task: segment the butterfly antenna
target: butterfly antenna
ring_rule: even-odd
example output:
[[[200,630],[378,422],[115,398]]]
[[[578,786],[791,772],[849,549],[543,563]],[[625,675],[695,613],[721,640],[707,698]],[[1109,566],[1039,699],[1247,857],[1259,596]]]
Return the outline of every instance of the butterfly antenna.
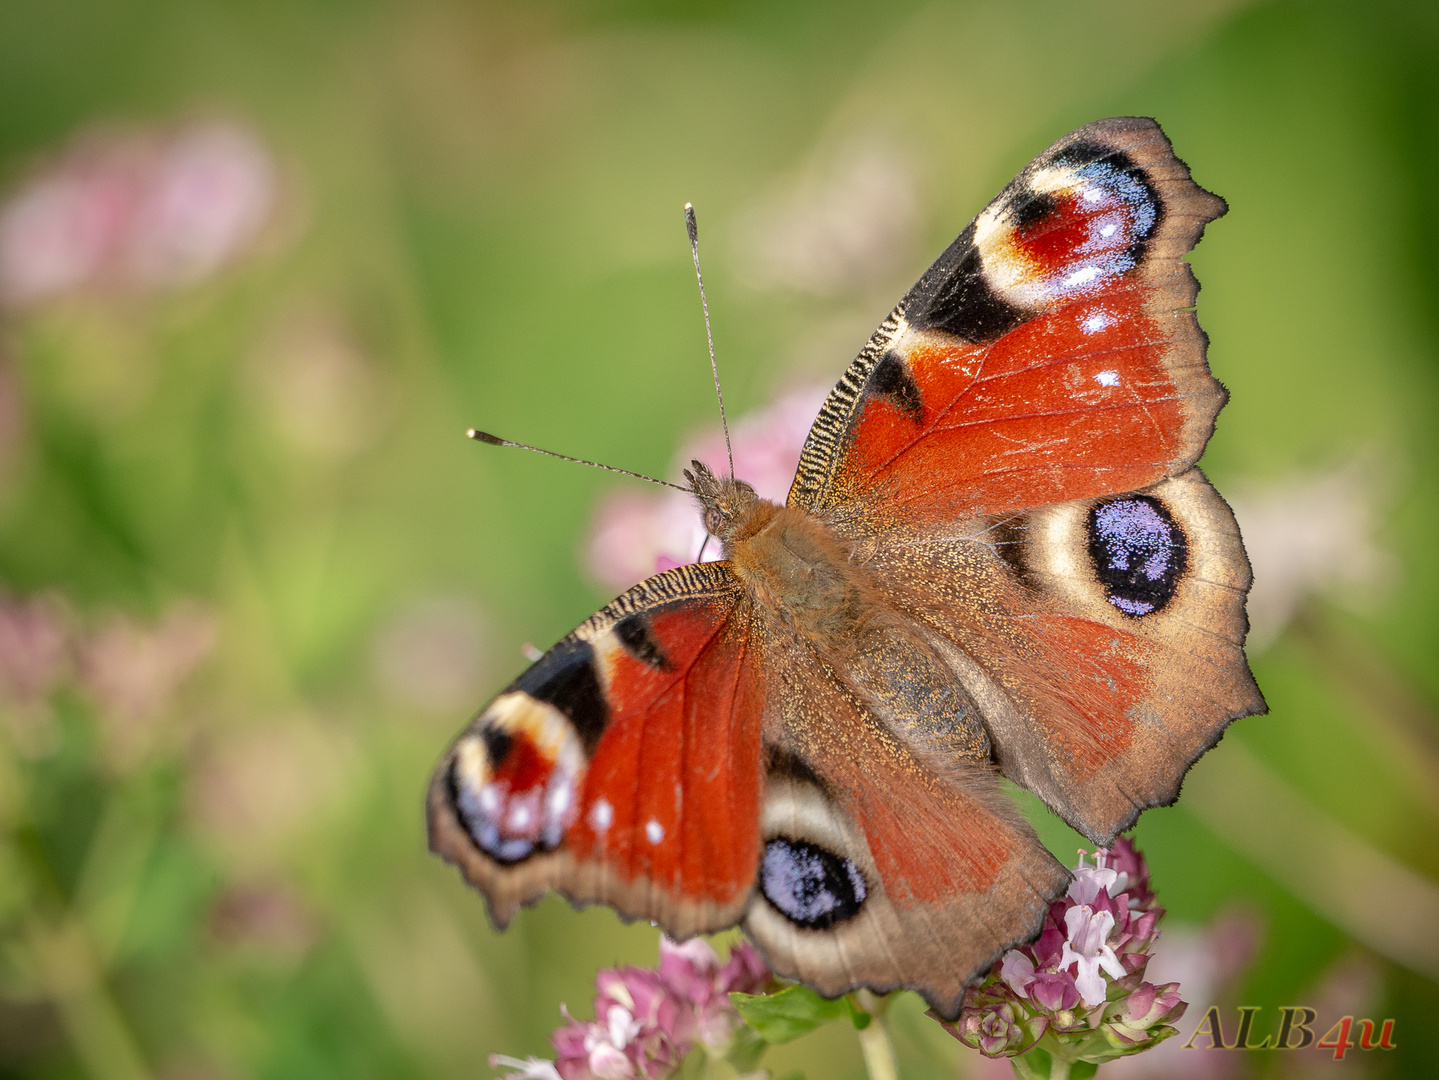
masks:
[[[467,432],[467,437],[489,445],[520,448],[548,456],[640,479],[654,484],[687,492],[691,489],[643,474],[577,457],[573,457],[520,442],[503,439],[478,429],[470,428]]]
[[[697,229],[697,222],[692,204],[686,203],[684,208],[687,230],[700,292],[705,323],[714,384],[719,406],[729,462],[730,478],[734,480],[734,462],[720,380],[718,374],[712,332],[698,250]]]

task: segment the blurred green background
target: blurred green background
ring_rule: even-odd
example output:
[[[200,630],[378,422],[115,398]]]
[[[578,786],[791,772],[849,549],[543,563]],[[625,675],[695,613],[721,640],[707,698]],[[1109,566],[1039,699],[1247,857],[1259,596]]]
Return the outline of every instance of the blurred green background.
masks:
[[[653,962],[657,930],[549,899],[495,934],[478,898],[425,850],[421,795],[432,763],[471,711],[522,667],[522,643],[550,644],[607,598],[578,557],[596,505],[614,477],[465,442],[466,425],[665,476],[679,442],[715,421],[681,205],[698,206],[716,341],[733,416],[761,408],[789,385],[836,376],[903,289],[1000,186],[1055,137],[1103,115],[1157,116],[1198,179],[1231,205],[1194,254],[1213,371],[1233,392],[1204,465],[1237,509],[1256,563],[1254,668],[1273,712],[1241,721],[1191,775],[1183,800],[1138,825],[1191,1002],[1185,1038],[1208,1004],[1262,1006],[1265,1026],[1281,1004],[1396,1021],[1396,1052],[1172,1053],[1131,1076],[1434,1076],[1439,1053],[1439,498],[1439,8],[1430,2],[946,3],[366,0],[3,0],[0,10],[0,338],[0,1077],[71,1078],[485,1077],[488,1053],[544,1054],[562,1002],[586,1017],[596,966]],[[906,1076],[980,1076],[978,1062],[907,1001],[896,1008],[895,1037]],[[861,1076],[853,1032],[835,1026],[770,1054],[777,1075]],[[1078,838],[1037,810],[1044,838],[1071,864]]]

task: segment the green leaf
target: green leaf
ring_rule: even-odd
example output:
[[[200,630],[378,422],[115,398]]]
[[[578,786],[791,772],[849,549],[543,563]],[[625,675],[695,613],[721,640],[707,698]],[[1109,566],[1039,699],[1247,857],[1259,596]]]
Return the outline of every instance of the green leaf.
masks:
[[[753,1071],[769,1044],[759,1032],[750,1026],[741,1026],[734,1034],[724,1057],[741,1074]]]
[[[844,1017],[854,1018],[854,1009],[845,999],[829,1000],[803,986],[795,985],[767,995],[729,994],[730,998],[746,1024],[761,1035],[767,1043],[776,1044],[788,1042],[832,1020]]]
[[[1051,1055],[1043,1048],[1036,1046],[1024,1054],[1010,1059],[1013,1070],[1021,1080],[1047,1080],[1051,1076],[1052,1062]]]
[[[867,1028],[874,1018],[871,1014],[858,1006],[850,997],[846,996],[843,1000],[849,1009],[851,1023],[858,1032]]]

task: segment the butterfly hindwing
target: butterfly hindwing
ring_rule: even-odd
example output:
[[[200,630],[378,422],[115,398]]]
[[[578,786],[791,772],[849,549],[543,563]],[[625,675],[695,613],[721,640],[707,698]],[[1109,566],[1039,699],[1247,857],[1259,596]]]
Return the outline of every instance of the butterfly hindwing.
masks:
[[[554,887],[577,903],[606,902],[627,916],[654,919],[679,936],[733,925],[744,908],[755,877],[762,782],[760,730],[764,682],[752,640],[751,610],[724,562],[672,569],[631,589],[562,640],[483,710],[455,742],[434,773],[428,799],[431,848],[459,867],[488,898],[493,919],[504,926],[519,907]]]
[[[768,782],[761,823],[764,849],[756,891],[742,924],[777,973],[796,978],[831,996],[863,986],[886,991],[902,987],[918,991],[942,1016],[956,1015],[968,980],[1006,949],[1037,934],[1049,904],[1065,887],[1068,875],[1000,791],[998,777],[982,760],[952,755],[942,761],[907,743],[854,685],[799,642],[773,650],[769,671],[779,692],[771,695],[765,719]]]
[[[1146,807],[1171,803],[1190,764],[1217,741],[1229,721],[1265,708],[1244,657],[1244,599],[1251,576],[1231,511],[1197,468],[1137,493],[1075,501],[916,533],[904,541],[879,546],[868,565],[894,599],[950,646],[945,655],[981,711],[1004,775],[1034,792],[1079,832],[1106,845]]]

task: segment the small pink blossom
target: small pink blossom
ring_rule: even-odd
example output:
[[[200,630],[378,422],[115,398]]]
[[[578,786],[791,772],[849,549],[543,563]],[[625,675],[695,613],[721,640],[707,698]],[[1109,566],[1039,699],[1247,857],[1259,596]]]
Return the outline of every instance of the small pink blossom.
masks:
[[[1106,896],[1114,896],[1124,891],[1124,886],[1119,881],[1119,874],[1113,869],[1100,865],[1093,867],[1087,866],[1081,852],[1081,858],[1066,895],[1068,899],[1080,904],[1093,904],[1102,891]]]
[[[596,975],[595,1021],[579,1021],[563,1009],[567,1022],[551,1036],[556,1060],[491,1057],[492,1067],[512,1069],[509,1080],[650,1080],[671,1075],[695,1046],[723,1053],[741,1024],[728,996],[730,992],[761,993],[771,985],[773,977],[755,949],[746,942],[733,946],[728,962],[722,963],[712,947],[699,937],[680,944],[662,936],[659,963],[655,969],[628,967],[602,970]]]
[[[1014,1006],[1008,1003],[999,1003],[974,1013],[968,1027],[977,1048],[987,1056],[995,1056],[1028,1048],[1034,1041],[1020,1022],[1020,1018]]]
[[[1009,950],[1002,959],[1000,975],[1004,982],[1021,998],[1029,998],[1028,988],[1035,976],[1035,965],[1032,959],[1019,950]]]
[[[1172,1023],[1182,1015],[1187,1006],[1180,998],[1177,983],[1168,983],[1156,986],[1148,982],[1143,983],[1125,998],[1109,1021],[1109,1031],[1116,1040],[1127,1045],[1137,1045],[1147,1040],[1148,1034],[1156,1025]]]
[[[190,124],[170,133],[151,131],[83,133],[49,166],[36,172],[0,205],[0,301],[12,307],[28,307],[65,294],[110,287],[132,290],[170,289],[200,280],[246,250],[272,215],[278,199],[278,171],[268,150],[250,130],[234,123],[209,121]]]
[[[1073,975],[1067,971],[1052,972],[1040,971],[1035,974],[1028,987],[1031,998],[1040,1008],[1048,1012],[1063,1025],[1068,1025],[1068,1018],[1061,1015],[1073,1011],[1080,1002],[1080,993]]]
[[[1075,984],[1085,1004],[1092,1006],[1105,1001],[1105,984],[1099,973],[1101,968],[1114,979],[1123,978],[1127,973],[1108,943],[1108,937],[1115,924],[1114,916],[1108,911],[1096,911],[1087,905],[1080,905],[1065,912],[1065,923],[1068,933],[1060,961],[1060,967],[1067,967],[1072,961],[1078,968]]]

